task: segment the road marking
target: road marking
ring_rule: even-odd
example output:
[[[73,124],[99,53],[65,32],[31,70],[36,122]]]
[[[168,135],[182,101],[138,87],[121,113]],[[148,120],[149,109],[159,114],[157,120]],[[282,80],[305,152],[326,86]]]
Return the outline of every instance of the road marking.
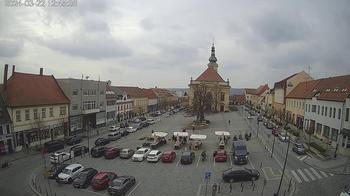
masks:
[[[307,155],[302,157],[298,160],[303,161],[306,157],[307,159]]]
[[[291,170],[291,172],[294,177],[297,181],[299,183],[303,182],[302,181],[299,176],[298,176],[294,170]]]
[[[233,165],[232,160],[232,156],[230,155],[229,154],[230,164],[232,167]]]
[[[309,177],[310,177],[312,181],[317,179],[312,175],[310,171],[306,169],[304,169],[304,170]]]
[[[141,183],[140,181],[137,185],[136,183],[136,186],[131,190],[127,196],[130,196],[137,188]]]
[[[331,176],[333,176],[335,175],[331,173],[327,173]]]
[[[301,176],[304,180],[304,181],[309,182],[309,180],[302,171],[301,169],[297,169],[297,171]]]
[[[106,194],[101,193],[93,191],[86,189],[81,189],[81,190],[89,193],[93,193],[93,194],[105,196]]]
[[[214,157],[213,162],[213,163],[215,169],[215,164],[216,162]]]
[[[320,170],[320,172],[324,177],[328,177],[328,175],[324,172]]]
[[[177,168],[181,160],[181,158],[180,158],[177,163],[176,166]]]
[[[201,158],[196,158],[198,159],[197,162],[196,167],[198,167],[200,159]]]
[[[322,179],[321,175],[318,173],[317,172],[314,168],[310,167],[309,169],[311,170],[318,179]]]
[[[253,169],[255,169],[255,168],[251,161],[250,162],[250,158],[248,161]]]
[[[200,184],[197,191],[197,196],[201,196],[200,195],[202,184]]]

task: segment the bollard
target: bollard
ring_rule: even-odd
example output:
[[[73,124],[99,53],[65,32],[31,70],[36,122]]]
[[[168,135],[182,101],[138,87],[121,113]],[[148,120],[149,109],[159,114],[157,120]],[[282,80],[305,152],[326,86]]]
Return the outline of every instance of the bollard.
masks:
[[[232,191],[232,184],[231,182],[229,188],[231,194]]]
[[[220,193],[221,189],[221,183],[219,183],[218,188],[218,193]]]
[[[255,182],[253,185],[253,191],[252,189],[253,193],[255,189]]]
[[[260,168],[262,168],[262,161],[260,164]]]
[[[244,187],[242,183],[241,188],[241,192],[243,192]]]
[[[287,195],[286,194],[286,190],[284,190],[284,192],[283,196]]]
[[[288,192],[290,192],[291,184],[292,179],[291,177],[289,183],[288,188]]]
[[[38,185],[39,191],[41,193],[42,193],[40,185]]]
[[[252,179],[251,184],[252,187],[254,183],[254,182]]]
[[[54,195],[57,196],[56,193],[56,191]]]
[[[49,196],[47,189],[46,190],[46,196]]]

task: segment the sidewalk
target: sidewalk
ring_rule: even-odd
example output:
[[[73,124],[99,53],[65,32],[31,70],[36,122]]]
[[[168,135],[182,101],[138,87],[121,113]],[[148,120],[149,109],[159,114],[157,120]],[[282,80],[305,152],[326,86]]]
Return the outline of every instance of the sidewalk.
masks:
[[[303,162],[308,165],[315,168],[326,172],[335,174],[340,175],[350,175],[350,157],[346,157],[341,155],[336,156],[338,157],[332,159],[326,160],[321,160],[314,157],[310,157],[310,158],[304,160]]]

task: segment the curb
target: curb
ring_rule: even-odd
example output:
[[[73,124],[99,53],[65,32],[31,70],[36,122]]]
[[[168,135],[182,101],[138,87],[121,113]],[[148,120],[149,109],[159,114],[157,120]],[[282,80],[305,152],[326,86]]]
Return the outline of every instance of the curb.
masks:
[[[307,161],[306,163],[304,159],[303,162],[303,163],[313,168],[324,172],[331,173],[337,175],[350,175],[350,172],[345,173],[338,171],[333,171],[332,169],[328,169],[322,168],[312,164],[307,163]]]

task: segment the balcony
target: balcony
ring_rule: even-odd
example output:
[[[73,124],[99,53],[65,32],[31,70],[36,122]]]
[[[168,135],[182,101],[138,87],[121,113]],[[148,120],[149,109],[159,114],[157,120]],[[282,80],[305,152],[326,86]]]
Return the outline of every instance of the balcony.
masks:
[[[82,114],[87,114],[96,113],[100,112],[100,109],[99,108],[95,108],[93,109],[84,109],[82,112]]]

